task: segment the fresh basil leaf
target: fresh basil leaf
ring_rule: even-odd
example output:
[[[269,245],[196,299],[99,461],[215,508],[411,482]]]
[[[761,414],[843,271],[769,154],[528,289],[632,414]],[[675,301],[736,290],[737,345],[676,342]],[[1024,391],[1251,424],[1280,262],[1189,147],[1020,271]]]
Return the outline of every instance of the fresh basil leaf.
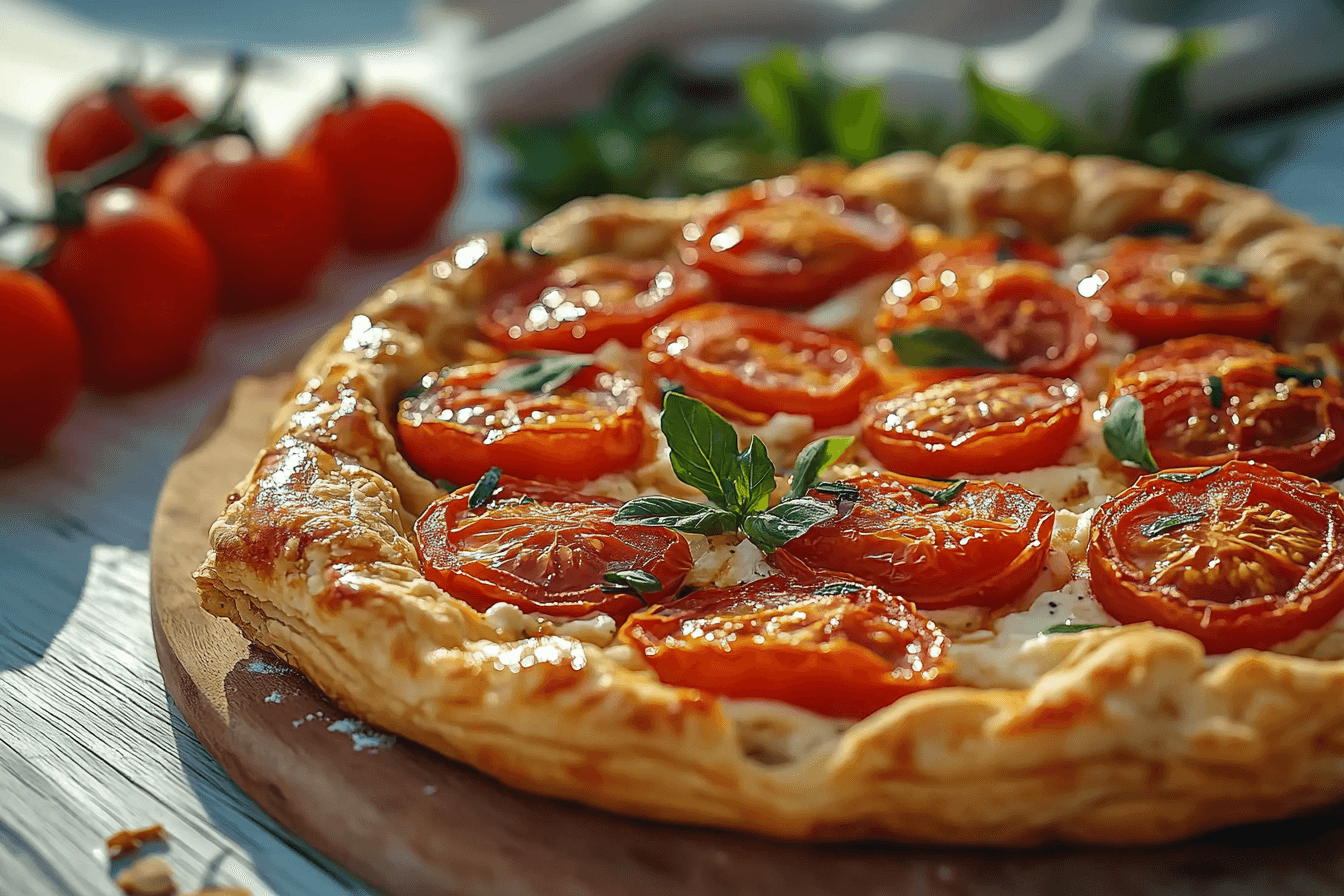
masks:
[[[610,586],[612,591],[627,590],[640,594],[656,593],[664,588],[657,578],[647,571],[639,569],[611,570],[604,574],[604,581]],[[602,591],[607,591],[608,587],[603,587]]]
[[[1104,442],[1113,456],[1122,463],[1138,467],[1148,472],[1157,472],[1158,468],[1147,443],[1144,427],[1144,415],[1142,403],[1131,395],[1123,395],[1112,401],[1102,428]]]
[[[962,73],[970,93],[974,121],[972,133],[983,138],[980,142],[992,142],[1002,145],[1019,143],[1046,149],[1053,149],[1058,142],[1066,137],[1066,124],[1058,113],[1030,97],[1005,90],[989,83],[974,62],[968,62]]]
[[[468,506],[472,509],[477,509],[488,504],[498,487],[502,471],[500,467],[495,466],[490,468],[478,481],[468,497]]]
[[[749,447],[738,455],[738,475],[735,481],[736,507],[741,513],[764,510],[768,505],[770,496],[775,486],[775,468],[768,455],[766,447],[759,437],[753,436]]]
[[[590,355],[560,355],[541,358],[531,363],[506,370],[494,377],[485,384],[484,389],[489,391],[547,393],[561,386],[581,370],[593,364],[595,359]]]
[[[835,497],[836,499],[854,502],[860,500],[861,492],[859,488],[851,483],[845,482],[820,482],[813,486],[813,490]]]
[[[435,484],[446,492],[453,492],[459,487],[448,480],[440,478],[434,480]]]
[[[1183,239],[1191,239],[1194,235],[1194,230],[1188,223],[1176,220],[1159,220],[1144,221],[1128,230],[1128,234],[1135,237],[1145,238],[1164,237]]]
[[[854,436],[843,436],[816,440],[808,444],[799,454],[793,469],[791,486],[785,500],[795,499],[803,496],[817,484],[820,474],[837,460],[854,443]],[[857,487],[850,486],[857,498]]]
[[[669,445],[671,466],[679,480],[703,492],[713,506],[736,513],[742,509],[737,500],[737,482],[741,471],[737,446],[737,433],[730,423],[701,401],[679,393],[670,393],[665,397],[660,426]]]
[[[1105,626],[1098,624],[1056,624],[1045,629],[1042,633],[1047,635],[1058,634],[1073,634]]]
[[[904,365],[912,367],[1008,369],[1011,365],[986,351],[974,338],[959,330],[935,327],[929,327],[911,331],[890,333],[890,338],[895,354]]]
[[[840,156],[852,164],[860,164],[875,159],[880,153],[885,127],[882,105],[882,90],[876,86],[850,87],[842,90],[830,105],[828,111],[828,122],[831,145]]]
[[[943,488],[936,490],[917,485],[910,486],[911,490],[929,497],[937,506],[945,506],[958,496],[966,485],[966,480],[953,480],[951,484]]]
[[[1186,87],[1187,76],[1196,64],[1208,55],[1207,46],[1197,33],[1187,32],[1179,35],[1166,55],[1150,65],[1140,73],[1129,113],[1129,133],[1136,139],[1147,138],[1171,128],[1173,122],[1189,117]]]
[[[1183,483],[1189,483],[1214,475],[1222,469],[1221,465],[1208,468],[1196,474],[1192,474],[1180,472],[1166,472],[1158,473],[1158,478]]]
[[[842,581],[827,584],[816,589],[814,593],[817,596],[841,596],[849,594],[857,593],[863,590],[862,586],[853,582],[846,582]]]
[[[803,70],[799,51],[780,48],[771,53],[766,59],[745,66],[741,73],[741,84],[744,97],[782,148],[796,157],[803,156],[804,111],[800,108],[800,99],[808,80]]]
[[[1209,396],[1211,405],[1215,409],[1221,409],[1224,403],[1225,396],[1222,378],[1216,375],[1211,375],[1207,378],[1206,387],[1206,391]]]
[[[661,496],[646,496],[631,500],[620,507],[613,518],[616,523],[667,527],[680,531],[709,535],[715,535],[734,530],[736,526],[736,520],[733,514],[724,510],[676,498]]]
[[[807,497],[803,497],[783,502],[768,510],[747,515],[741,525],[743,534],[765,553],[771,553],[791,540],[803,534],[817,524],[833,517],[836,513],[835,505]]]
[[[1308,371],[1301,368],[1289,366],[1278,366],[1275,370],[1276,376],[1283,380],[1296,380],[1316,389],[1322,386],[1324,382],[1324,371],[1319,368],[1315,371]]]
[[[1189,269],[1188,274],[1191,278],[1203,284],[1217,289],[1229,291],[1244,290],[1249,282],[1249,274],[1244,270],[1235,267],[1208,265],[1199,265]]]
[[[1201,512],[1183,512],[1159,518],[1140,527],[1140,532],[1147,537],[1157,537],[1180,527],[1198,522],[1205,518],[1205,514]]]

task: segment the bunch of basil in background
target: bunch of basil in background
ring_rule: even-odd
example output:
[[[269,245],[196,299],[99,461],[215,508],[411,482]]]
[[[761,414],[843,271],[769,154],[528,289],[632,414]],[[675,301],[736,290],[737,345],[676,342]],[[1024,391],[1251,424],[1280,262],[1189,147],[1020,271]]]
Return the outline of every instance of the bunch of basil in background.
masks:
[[[665,56],[654,53],[636,58],[618,78],[605,108],[564,122],[510,126],[499,134],[520,162],[511,186],[536,215],[547,212],[573,198],[610,192],[641,196],[673,196],[719,189],[786,172],[806,158],[838,158],[855,165],[904,148],[939,153],[955,143],[968,141],[990,146],[1021,144],[1071,154],[1110,154],[1158,166],[1201,170],[1232,180],[1247,182],[1268,159],[1252,164],[1236,160],[1212,137],[1210,121],[1190,110],[1184,85],[1191,70],[1208,53],[1196,35],[1187,33],[1141,75],[1125,121],[1117,127],[1101,109],[1087,122],[1071,121],[1035,99],[989,84],[972,60],[963,72],[972,112],[964,127],[952,128],[934,112],[890,112],[879,86],[843,84],[799,48],[781,47],[742,68],[738,83],[698,79],[677,71]]]

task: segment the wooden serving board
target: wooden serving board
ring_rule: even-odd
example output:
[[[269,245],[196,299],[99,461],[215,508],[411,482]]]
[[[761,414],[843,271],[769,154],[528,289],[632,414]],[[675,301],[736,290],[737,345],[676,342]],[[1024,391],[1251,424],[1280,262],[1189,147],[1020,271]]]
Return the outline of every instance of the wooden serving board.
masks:
[[[202,611],[191,574],[207,552],[207,530],[262,446],[272,414],[289,383],[288,373],[241,381],[230,403],[204,425],[166,479],[152,533],[151,589],[155,640],[166,687],[206,748],[261,807],[323,853],[392,895],[481,894],[488,896],[623,896],[627,894],[807,894],[952,896],[956,894],[1253,894],[1267,896],[1344,892],[1344,824],[1339,810],[1287,822],[1243,827],[1172,847],[1122,850],[1058,847],[1026,851],[954,849],[871,844],[806,845],[640,821],[515,791],[417,745],[370,728],[338,708],[300,674],[249,644],[232,624]]]

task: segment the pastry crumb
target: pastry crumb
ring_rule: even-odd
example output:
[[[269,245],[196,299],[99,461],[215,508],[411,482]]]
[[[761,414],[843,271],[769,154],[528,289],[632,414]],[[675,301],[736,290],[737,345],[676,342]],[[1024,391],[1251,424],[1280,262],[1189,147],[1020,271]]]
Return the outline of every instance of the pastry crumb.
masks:
[[[106,846],[108,851],[109,859],[116,860],[135,852],[147,843],[152,842],[160,842],[167,839],[167,834],[162,824],[155,824],[144,827],[120,830],[106,838]]]
[[[128,896],[172,896],[177,893],[171,865],[164,859],[158,856],[147,856],[137,860],[116,876],[117,886]]]

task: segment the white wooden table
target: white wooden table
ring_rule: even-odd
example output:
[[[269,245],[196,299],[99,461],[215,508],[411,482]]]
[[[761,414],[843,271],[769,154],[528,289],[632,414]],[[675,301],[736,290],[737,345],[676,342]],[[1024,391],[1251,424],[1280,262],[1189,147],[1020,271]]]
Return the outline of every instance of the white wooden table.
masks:
[[[202,364],[186,378],[149,393],[112,400],[84,395],[72,419],[43,458],[0,475],[0,894],[92,896],[116,893],[102,846],[105,836],[123,827],[163,822],[172,838],[164,849],[185,889],[210,883],[244,885],[260,896],[372,892],[318,855],[262,813],[226,776],[196,740],[165,694],[154,652],[148,615],[148,533],[161,480],[195,428],[241,375],[295,352],[380,283],[419,260],[410,255],[371,263],[340,262],[327,276],[315,300],[304,307],[260,318],[230,321],[216,329]],[[1301,117],[1291,125],[1302,137],[1291,163],[1269,176],[1267,184],[1280,198],[1324,221],[1344,222],[1344,108]],[[473,139],[467,150],[473,165],[455,227],[458,232],[510,224],[512,210],[498,199],[502,158],[492,145]]]

